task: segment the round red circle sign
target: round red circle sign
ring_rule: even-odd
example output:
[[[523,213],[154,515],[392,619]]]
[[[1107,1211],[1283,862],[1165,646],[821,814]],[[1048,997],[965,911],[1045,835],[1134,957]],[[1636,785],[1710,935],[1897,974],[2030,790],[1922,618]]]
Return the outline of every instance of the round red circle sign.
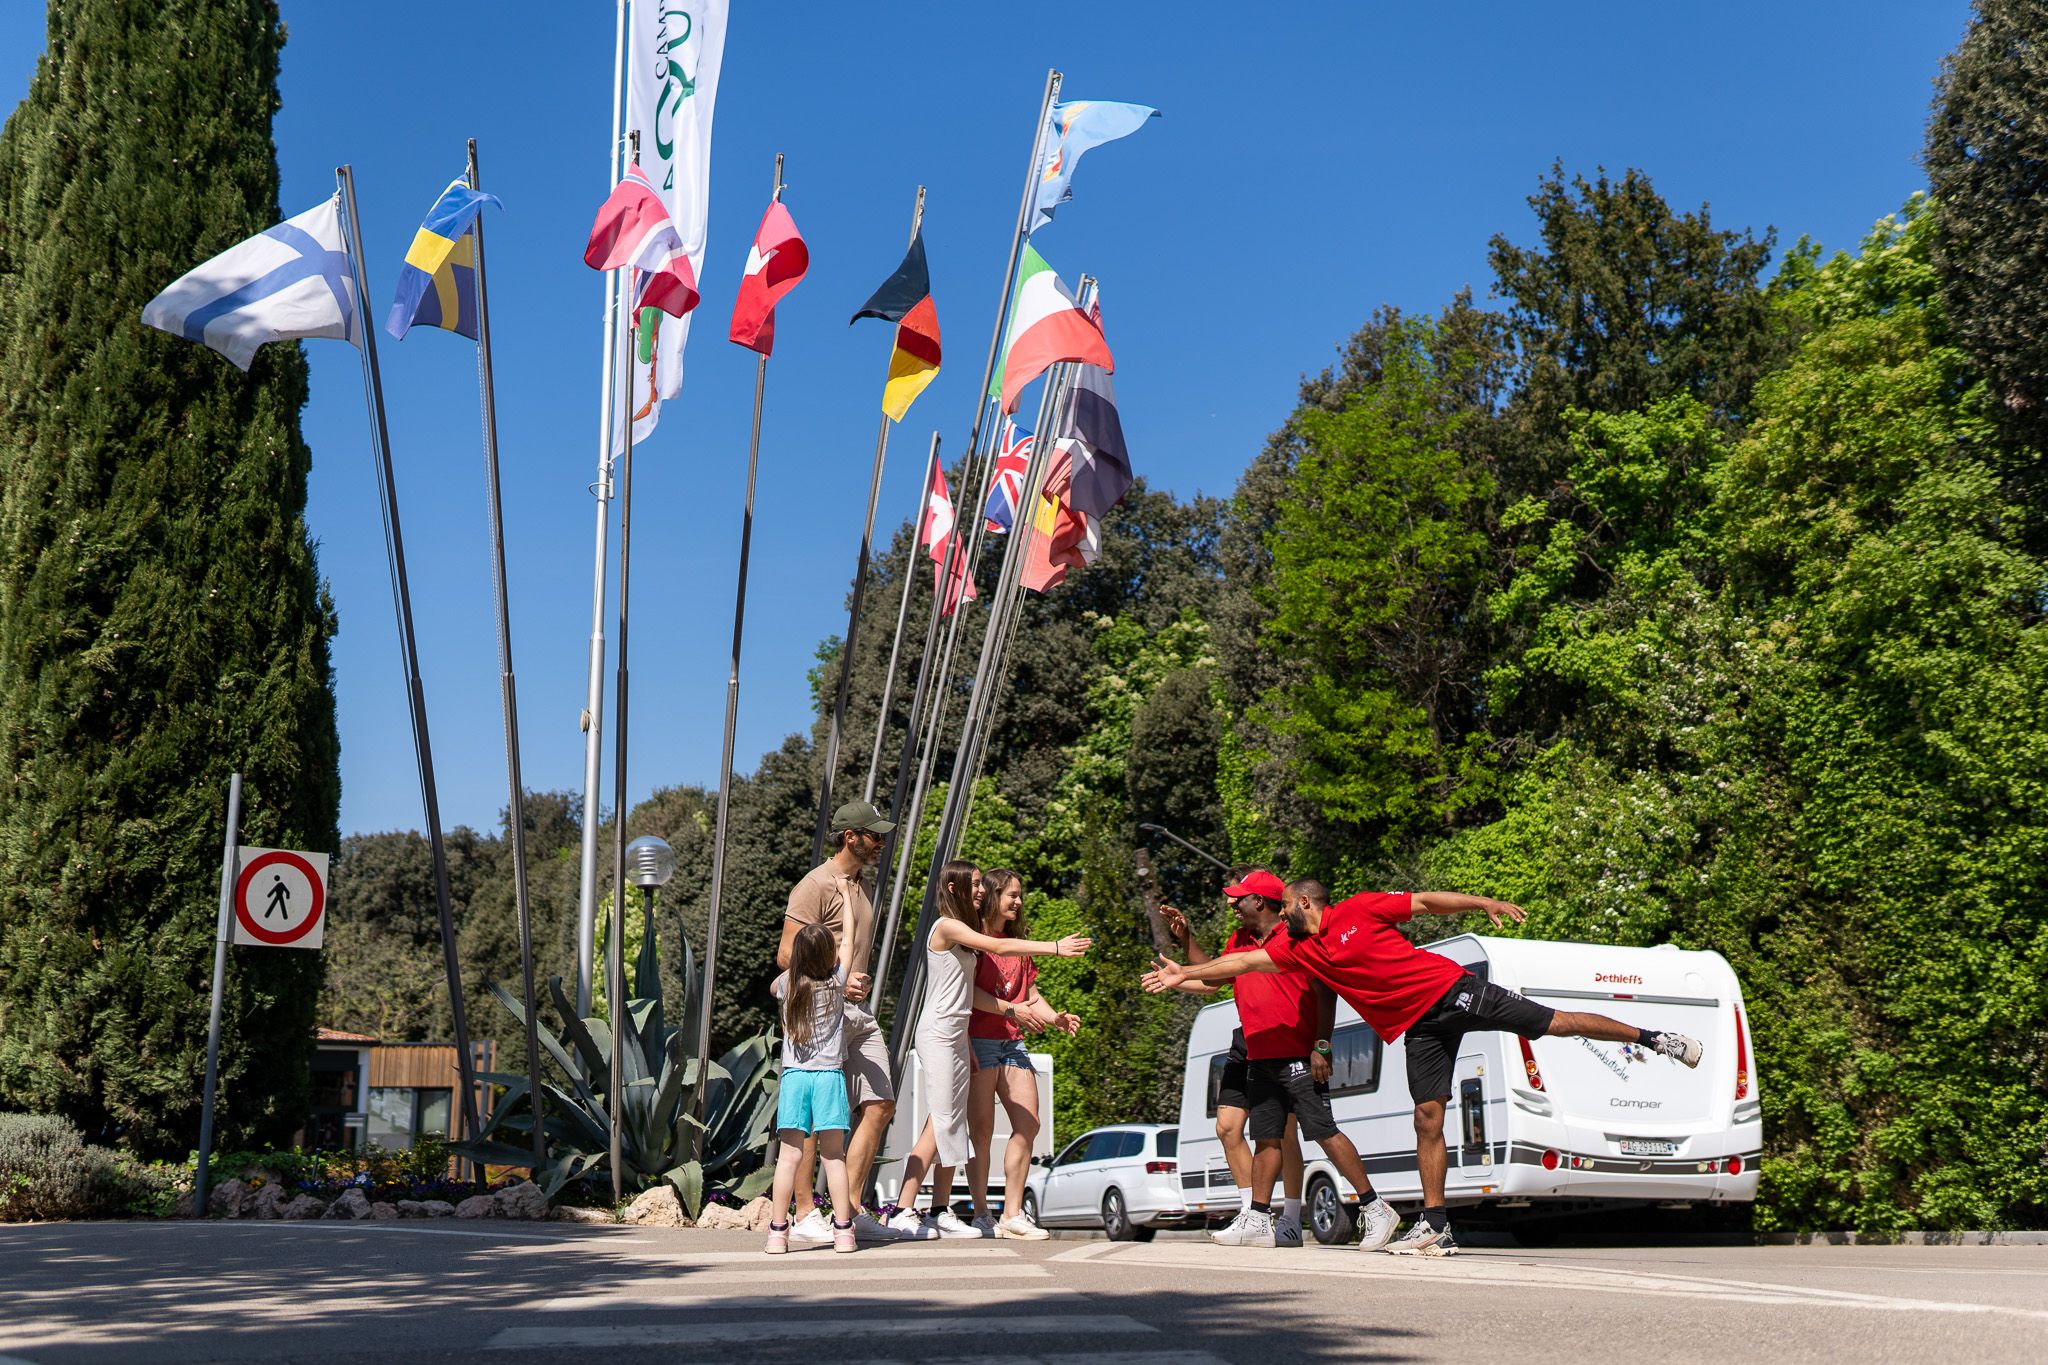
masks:
[[[304,937],[320,922],[324,907],[324,889],[313,867],[306,859],[291,851],[273,850],[250,861],[241,871],[235,886],[235,915],[242,928],[261,942],[277,945],[290,944]],[[304,877],[311,889],[311,909],[303,921],[289,928],[277,930],[262,927],[251,913],[248,901],[249,887],[255,875],[267,867],[278,864],[289,866]]]

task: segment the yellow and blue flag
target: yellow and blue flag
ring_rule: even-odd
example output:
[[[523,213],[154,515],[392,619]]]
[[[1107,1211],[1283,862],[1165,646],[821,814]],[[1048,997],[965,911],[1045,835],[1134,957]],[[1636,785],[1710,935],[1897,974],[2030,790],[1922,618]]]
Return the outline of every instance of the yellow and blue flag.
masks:
[[[407,252],[385,330],[400,340],[414,324],[439,327],[475,340],[478,335],[473,223],[485,202],[503,208],[497,197],[470,189],[465,179],[458,178],[450,183],[430,209]]]

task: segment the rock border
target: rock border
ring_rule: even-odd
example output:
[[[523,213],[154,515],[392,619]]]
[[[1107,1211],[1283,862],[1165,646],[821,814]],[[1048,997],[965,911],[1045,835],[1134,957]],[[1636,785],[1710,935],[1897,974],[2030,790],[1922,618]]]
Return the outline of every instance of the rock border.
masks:
[[[1965,1231],[1909,1230],[1893,1234],[1861,1234],[1851,1231],[1832,1231],[1760,1234],[1756,1240],[1759,1245],[1774,1246],[2048,1246],[2048,1231],[2013,1231],[1983,1230]]]

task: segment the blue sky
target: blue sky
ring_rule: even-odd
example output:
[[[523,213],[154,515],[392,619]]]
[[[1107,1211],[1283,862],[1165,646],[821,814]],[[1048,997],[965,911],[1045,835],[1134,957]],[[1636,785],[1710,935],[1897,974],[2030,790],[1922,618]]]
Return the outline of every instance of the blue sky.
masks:
[[[1427,312],[1468,283],[1485,296],[1489,236],[1534,237],[1525,198],[1555,158],[1571,172],[1642,167],[1674,206],[1711,204],[1715,222],[1847,247],[1923,182],[1916,160],[1934,73],[1969,19],[1965,0],[1687,6],[1583,0],[1573,4],[1116,4],[1068,12],[953,3],[770,6],[735,0],[716,115],[704,294],[680,398],[636,457],[630,790],[716,781],[754,358],[723,338],[739,274],[781,150],[788,155],[786,201],[811,246],[811,275],[780,309],[762,447],[738,746],[739,768],[808,723],[806,673],[819,640],[843,629],[891,329],[845,319],[899,261],[915,186],[929,186],[925,233],[948,362],[892,440],[877,540],[911,514],[930,430],[963,449],[1044,71],[1060,66],[1067,96],[1152,103],[1165,116],[1081,164],[1074,201],[1033,241],[1063,276],[1099,275],[1125,427],[1138,472],[1173,492],[1226,494],[1311,372],[1382,302]],[[505,199],[487,237],[524,775],[532,788],[579,788],[592,564],[601,288],[579,254],[607,185],[614,5],[608,0],[464,6],[284,0],[283,106],[275,128],[287,216],[330,195],[337,163],[356,166],[374,317],[382,315],[417,221],[478,137],[485,187]],[[422,332],[381,349],[444,822],[494,829],[506,792],[472,347],[448,333]],[[310,523],[341,615],[335,650],[346,833],[421,826],[357,361],[340,342],[312,342]],[[45,38],[41,6],[0,4],[0,110],[19,102]]]

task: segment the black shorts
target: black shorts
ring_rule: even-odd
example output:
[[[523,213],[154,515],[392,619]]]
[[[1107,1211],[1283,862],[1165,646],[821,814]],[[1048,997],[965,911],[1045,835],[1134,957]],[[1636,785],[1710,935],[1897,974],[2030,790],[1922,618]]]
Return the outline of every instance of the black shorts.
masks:
[[[1304,1058],[1264,1059],[1248,1062],[1247,1075],[1251,1102],[1247,1135],[1253,1140],[1277,1140],[1283,1138],[1290,1113],[1298,1120],[1300,1137],[1313,1141],[1325,1141],[1339,1132],[1330,1109],[1327,1084],[1313,1081],[1308,1058]]]
[[[1465,1033],[1473,1031],[1506,1031],[1530,1038],[1547,1035],[1556,1011],[1469,973],[1456,981],[1405,1035],[1408,1086],[1414,1103],[1448,1099],[1458,1048]]]
[[[1218,1092],[1218,1109],[1229,1108],[1249,1110],[1251,1106],[1248,1090],[1246,1046],[1242,1028],[1234,1031],[1230,1048],[1226,1054]]]

